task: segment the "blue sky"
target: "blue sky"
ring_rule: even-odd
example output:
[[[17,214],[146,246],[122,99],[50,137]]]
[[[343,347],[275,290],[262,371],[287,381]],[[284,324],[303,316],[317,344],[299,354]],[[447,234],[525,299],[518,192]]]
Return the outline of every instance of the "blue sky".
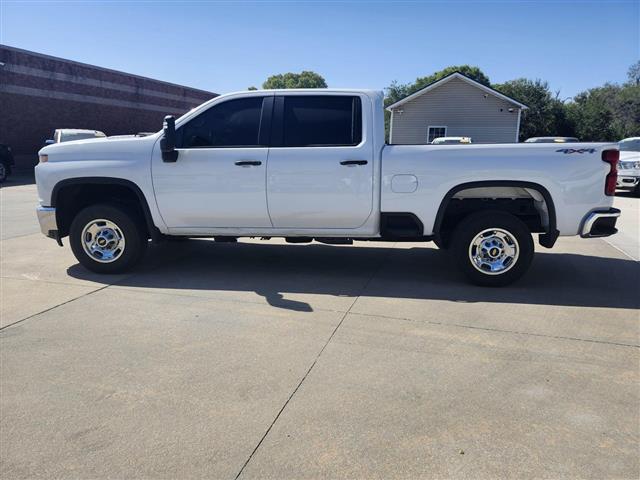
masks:
[[[0,43],[221,93],[258,86],[270,75],[288,71],[315,70],[324,76],[331,87],[385,88],[395,79],[403,84],[452,64],[477,64],[495,83],[519,77],[543,78],[564,98],[607,82],[624,82],[628,67],[640,58],[640,0],[612,1],[407,1],[241,2],[187,1],[35,2],[0,0]]]

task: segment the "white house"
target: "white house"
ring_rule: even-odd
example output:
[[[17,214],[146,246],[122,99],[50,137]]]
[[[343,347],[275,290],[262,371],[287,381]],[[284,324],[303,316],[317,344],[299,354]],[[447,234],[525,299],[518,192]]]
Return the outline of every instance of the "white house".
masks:
[[[422,144],[429,143],[435,138],[446,136],[472,137],[473,143],[507,143],[518,142],[521,113],[527,106],[458,72],[454,72],[386,108],[391,112],[390,144]]]

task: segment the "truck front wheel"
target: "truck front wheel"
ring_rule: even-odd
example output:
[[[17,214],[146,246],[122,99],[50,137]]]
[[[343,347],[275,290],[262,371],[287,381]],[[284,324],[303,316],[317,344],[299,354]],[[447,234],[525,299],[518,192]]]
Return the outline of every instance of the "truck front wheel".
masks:
[[[121,207],[107,204],[100,204],[86,207],[77,214],[72,222],[69,233],[71,248],[77,260],[85,267],[93,272],[107,274],[120,273],[131,269],[142,257],[146,249],[148,240],[136,216],[131,214]]]
[[[534,246],[532,237],[526,225],[515,216],[501,211],[486,211],[472,214],[461,221],[456,228],[453,235],[452,251],[461,270],[473,284],[484,286],[504,286],[510,284],[518,279],[528,270],[534,254]]]

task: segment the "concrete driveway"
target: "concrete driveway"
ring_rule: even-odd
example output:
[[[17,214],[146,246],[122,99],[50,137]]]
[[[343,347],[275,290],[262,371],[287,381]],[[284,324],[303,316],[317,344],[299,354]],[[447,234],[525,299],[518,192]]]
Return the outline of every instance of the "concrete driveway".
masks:
[[[0,478],[297,478],[638,478],[640,474],[640,265],[632,257],[639,251],[639,199],[620,197],[625,221],[618,241],[562,239],[554,250],[540,250],[527,277],[506,289],[486,289],[465,285],[444,253],[427,244],[362,243],[355,246],[285,245],[278,241],[217,244],[207,240],[167,243],[151,248],[142,266],[133,275],[95,276],[77,265],[69,250],[40,235],[33,210],[36,200],[35,187],[28,183],[1,188]]]

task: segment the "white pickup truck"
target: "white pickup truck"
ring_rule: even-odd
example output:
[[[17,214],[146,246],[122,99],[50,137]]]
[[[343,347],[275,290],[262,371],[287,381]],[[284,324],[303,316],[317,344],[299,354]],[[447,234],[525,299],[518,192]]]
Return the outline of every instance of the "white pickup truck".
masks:
[[[156,241],[172,237],[212,237],[220,241],[233,241],[239,237],[283,237],[291,243],[319,242],[345,245],[357,240],[435,242],[442,249],[449,250],[471,282],[491,286],[505,285],[517,279],[528,269],[534,253],[532,234],[538,233],[540,245],[551,249],[558,236],[604,237],[615,233],[619,210],[612,208],[619,154],[616,144],[385,145],[383,94],[375,91],[322,89],[243,92],[219,96],[177,119],[166,117],[163,131],[144,137],[118,137],[51,145],[40,150],[36,173],[39,201],[37,212],[43,233],[59,242],[67,235],[78,262],[94,272],[113,273],[130,269],[142,256],[150,239]]]

